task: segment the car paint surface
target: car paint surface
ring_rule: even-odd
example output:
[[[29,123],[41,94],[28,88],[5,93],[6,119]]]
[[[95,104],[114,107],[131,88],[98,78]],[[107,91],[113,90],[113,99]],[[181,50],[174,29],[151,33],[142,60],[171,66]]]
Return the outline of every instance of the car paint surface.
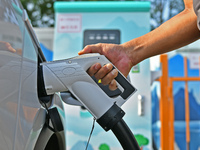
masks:
[[[42,129],[44,125],[46,116],[46,110],[42,107],[38,97],[37,88],[37,78],[38,56],[37,52],[32,42],[31,38],[29,34],[22,18],[22,11],[23,9],[20,2],[17,0],[0,0],[0,150],[13,150],[34,149],[36,143]],[[64,111],[62,103],[59,99],[56,101],[52,101],[51,106],[54,107],[60,107],[60,112]]]

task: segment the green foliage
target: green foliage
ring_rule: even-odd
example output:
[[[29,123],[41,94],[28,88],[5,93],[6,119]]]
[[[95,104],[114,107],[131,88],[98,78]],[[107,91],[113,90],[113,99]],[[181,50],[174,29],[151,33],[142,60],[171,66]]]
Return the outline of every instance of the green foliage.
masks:
[[[46,26],[50,27],[54,26],[54,13],[53,4],[55,0],[21,0],[23,7],[26,9],[33,26],[48,27]]]
[[[143,146],[148,145],[149,144],[149,140],[147,138],[140,134],[136,134],[138,135],[135,135],[135,137],[140,147]]]
[[[56,1],[82,1],[80,0],[21,0],[23,7],[26,9],[30,19],[31,19],[32,23],[33,26],[44,27],[50,27],[54,26],[54,14],[53,3]],[[151,3],[151,22],[150,22],[152,30],[156,28],[162,24],[164,22],[172,17],[177,14],[184,9],[184,5],[183,0],[149,0]],[[108,1],[106,0],[81,0],[84,1]],[[145,0],[131,0],[134,1],[147,1]],[[109,0],[112,1],[121,1],[119,0]],[[130,0],[126,0],[128,1]]]

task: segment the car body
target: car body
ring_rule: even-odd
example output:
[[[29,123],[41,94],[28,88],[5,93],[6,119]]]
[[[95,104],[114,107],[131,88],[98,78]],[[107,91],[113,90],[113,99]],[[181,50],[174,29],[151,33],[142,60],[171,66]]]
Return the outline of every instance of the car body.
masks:
[[[47,97],[45,103],[38,95],[40,84],[38,81],[38,65],[45,60],[42,53],[35,44],[32,36],[23,19],[24,11],[20,1],[16,0],[0,0],[0,87],[0,150],[40,150],[45,149],[49,150],[54,149],[59,150],[66,149],[65,124],[65,115],[63,103],[60,98],[59,94],[55,94],[49,97]],[[60,117],[59,125],[64,128],[58,131],[52,130],[55,127],[51,125],[51,116],[49,119],[48,111],[52,109],[54,108],[58,111],[52,111],[55,112],[55,116]]]

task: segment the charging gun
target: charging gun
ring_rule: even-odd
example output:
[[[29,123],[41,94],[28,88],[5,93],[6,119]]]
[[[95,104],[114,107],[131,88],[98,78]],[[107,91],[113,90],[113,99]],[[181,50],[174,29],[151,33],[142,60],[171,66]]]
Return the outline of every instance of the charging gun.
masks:
[[[102,127],[107,131],[111,129],[114,133],[120,142],[123,148],[128,150],[132,149],[133,150],[138,150],[139,146],[137,144],[134,137],[130,131],[126,126],[122,119],[124,115],[124,111],[120,108],[136,90],[123,75],[119,71],[117,77],[115,78],[118,84],[119,89],[121,90],[121,95],[114,97],[109,97],[99,86],[87,73],[88,68],[95,63],[100,63],[102,66],[110,62],[105,56],[97,54],[87,54],[79,56],[68,59],[49,62],[41,63],[40,68],[43,76],[43,80],[44,90],[45,95],[51,95],[57,92],[61,92],[70,91],[76,98],[93,116]],[[128,139],[124,138],[125,135]],[[128,140],[130,144],[127,144]],[[123,129],[126,128],[126,130]]]

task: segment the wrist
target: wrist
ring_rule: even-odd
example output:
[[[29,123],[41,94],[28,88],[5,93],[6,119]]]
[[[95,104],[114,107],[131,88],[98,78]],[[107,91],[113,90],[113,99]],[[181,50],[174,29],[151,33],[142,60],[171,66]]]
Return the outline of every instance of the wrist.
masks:
[[[122,45],[124,48],[131,62],[131,66],[133,66],[137,64],[146,58],[144,58],[145,55],[141,53],[143,52],[145,47],[142,43],[141,41],[140,43],[138,39],[134,39],[132,40],[127,42],[122,44]]]

